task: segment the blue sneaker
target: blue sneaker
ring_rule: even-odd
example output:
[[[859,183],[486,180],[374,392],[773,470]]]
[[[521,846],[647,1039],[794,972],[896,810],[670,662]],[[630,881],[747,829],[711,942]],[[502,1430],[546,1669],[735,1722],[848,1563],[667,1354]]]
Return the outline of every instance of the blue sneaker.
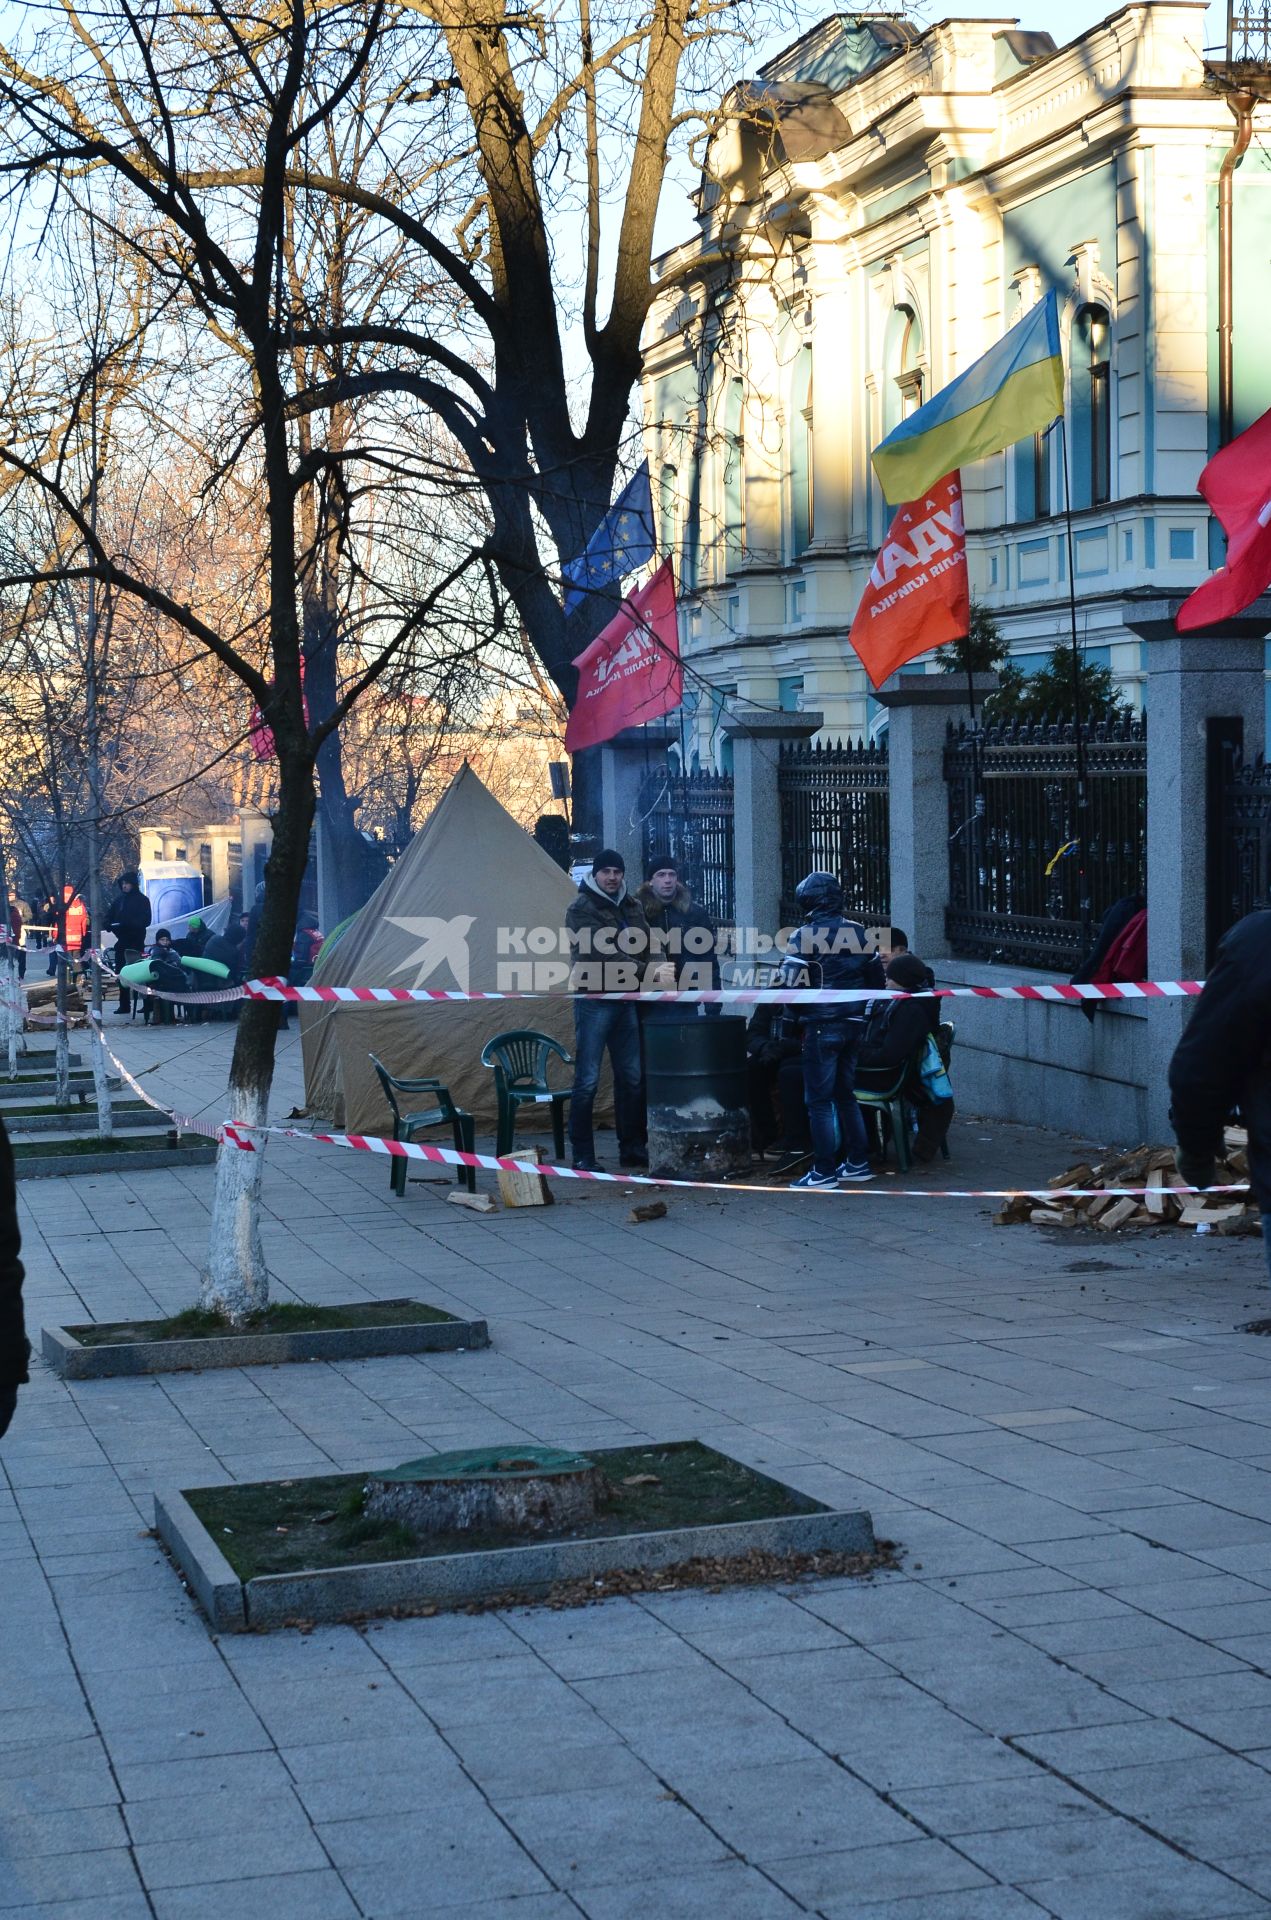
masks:
[[[856,1184],[870,1181],[875,1177],[872,1169],[867,1162],[856,1163],[844,1161],[838,1168],[835,1178],[837,1183],[846,1184]]]
[[[805,1188],[829,1189],[837,1186],[839,1177],[837,1173],[826,1174],[818,1172],[813,1168],[801,1177],[790,1183],[792,1189]]]

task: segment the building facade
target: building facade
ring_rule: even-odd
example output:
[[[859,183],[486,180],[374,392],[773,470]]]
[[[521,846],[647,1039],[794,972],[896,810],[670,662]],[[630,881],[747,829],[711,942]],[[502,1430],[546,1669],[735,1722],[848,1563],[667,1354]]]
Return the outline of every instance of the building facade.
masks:
[[[1145,701],[1145,644],[1125,626],[1133,596],[1189,591],[1222,559],[1196,479],[1217,442],[1217,177],[1235,129],[1226,101],[1206,84],[1203,0],[1153,0],[1121,9],[1065,47],[1007,21],[952,19],[922,30],[897,18],[833,16],[735,90],[712,142],[697,199],[697,236],[662,258],[645,342],[644,421],[663,547],[677,557],[687,687],[680,735],[686,764],[728,765],[722,717],[730,704],[822,712],[827,735],[877,733],[887,722],[847,641],[855,607],[891,515],[871,474],[869,453],[895,423],[972,362],[1048,288],[1059,289],[1068,387],[1063,425],[963,472],[972,595],[993,612],[1013,656],[1027,669],[1069,635],[1069,568],[1077,590],[1079,642],[1111,670],[1134,706]],[[1271,163],[1257,140],[1234,180],[1234,394],[1237,431],[1271,405],[1271,357],[1264,345],[1271,286]]]

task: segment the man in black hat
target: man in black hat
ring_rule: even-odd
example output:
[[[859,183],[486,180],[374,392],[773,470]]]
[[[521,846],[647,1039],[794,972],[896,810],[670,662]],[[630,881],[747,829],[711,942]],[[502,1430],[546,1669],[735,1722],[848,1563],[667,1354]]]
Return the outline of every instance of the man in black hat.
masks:
[[[570,1105],[569,1132],[574,1167],[584,1171],[597,1171],[593,1124],[594,1101],[604,1051],[608,1049],[613,1075],[620,1165],[639,1168],[649,1166],[637,1005],[631,1001],[587,999],[589,993],[638,990],[649,960],[650,934],[644,911],[626,887],[624,859],[615,849],[600,850],[565,915],[573,965],[575,1040],[575,1079]]]

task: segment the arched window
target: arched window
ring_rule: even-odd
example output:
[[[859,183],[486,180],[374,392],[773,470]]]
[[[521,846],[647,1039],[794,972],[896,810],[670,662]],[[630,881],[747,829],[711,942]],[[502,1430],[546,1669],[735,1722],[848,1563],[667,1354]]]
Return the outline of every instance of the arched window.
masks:
[[[884,431],[888,432],[922,405],[924,396],[924,379],[920,364],[924,343],[921,320],[910,306],[898,306],[889,315],[884,343],[884,390],[883,397]]]
[[[743,414],[744,392],[742,379],[734,376],[727,383],[724,398],[723,503],[723,530],[726,567],[736,563],[742,556],[745,546],[745,490]]]
[[[678,471],[674,464],[666,463],[661,468],[659,479],[658,523],[659,527],[659,548],[662,556],[673,554],[675,549]]]
[[[791,424],[791,524],[793,557],[803,552],[811,542],[814,531],[813,458],[813,368],[811,347],[806,345],[800,349],[794,372]]]
[[[1110,322],[1108,312],[1100,306],[1082,307],[1074,320],[1071,345],[1072,393],[1072,474],[1073,506],[1082,507],[1102,504],[1111,498]]]

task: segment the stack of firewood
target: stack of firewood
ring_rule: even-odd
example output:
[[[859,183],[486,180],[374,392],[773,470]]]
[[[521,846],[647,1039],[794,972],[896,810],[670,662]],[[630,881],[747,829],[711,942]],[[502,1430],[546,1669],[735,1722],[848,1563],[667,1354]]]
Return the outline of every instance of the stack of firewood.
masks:
[[[1105,1231],[1178,1226],[1227,1234],[1257,1234],[1261,1231],[1259,1209],[1247,1193],[1196,1193],[1176,1174],[1174,1150],[1144,1145],[1094,1164],[1082,1162],[1047,1181],[1048,1190],[1085,1189],[1085,1195],[1021,1195],[1007,1202],[993,1218],[996,1225],[1025,1223],[1058,1228],[1096,1227]],[[1214,1185],[1242,1184],[1248,1180],[1247,1135],[1242,1128],[1228,1127],[1224,1136],[1224,1157],[1215,1163]],[[1144,1188],[1142,1195],[1117,1194],[1123,1188]]]

